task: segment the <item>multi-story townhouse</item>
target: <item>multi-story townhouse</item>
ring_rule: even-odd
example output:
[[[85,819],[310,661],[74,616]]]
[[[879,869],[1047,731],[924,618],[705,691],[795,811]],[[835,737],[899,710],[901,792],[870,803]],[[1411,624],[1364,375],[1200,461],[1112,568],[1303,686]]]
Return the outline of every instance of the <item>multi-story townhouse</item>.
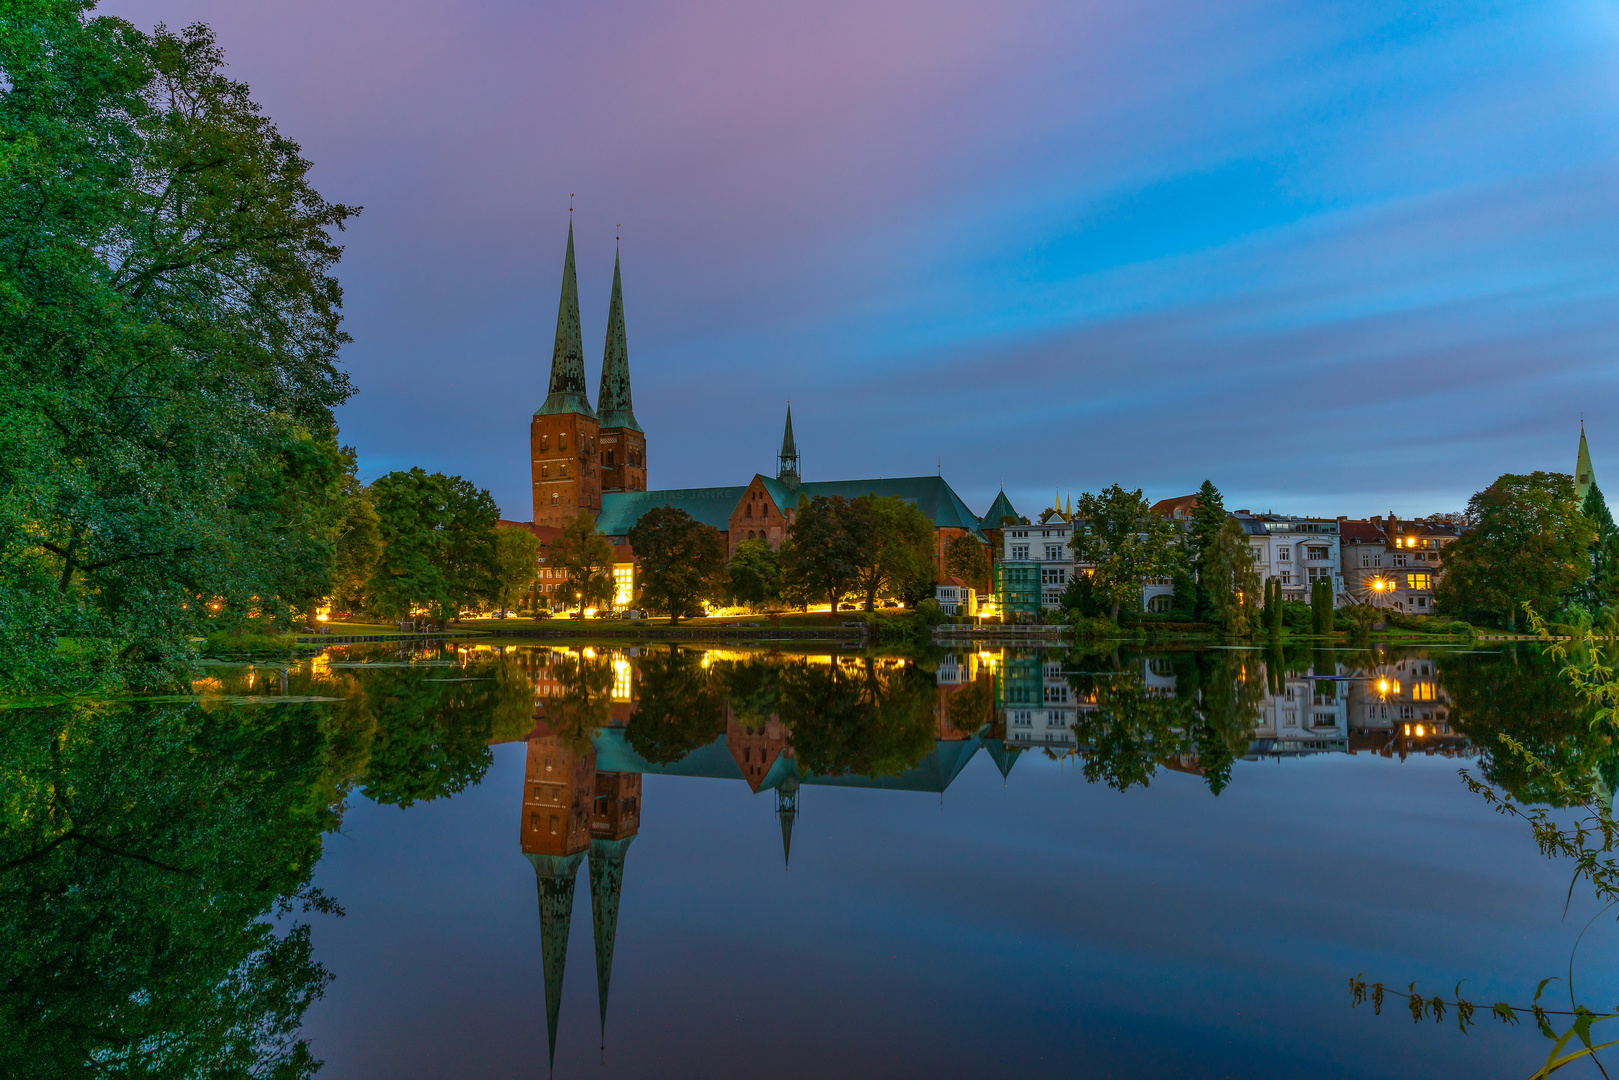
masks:
[[[1435,610],[1434,593],[1443,572],[1444,548],[1457,539],[1460,529],[1449,521],[1401,520],[1392,515],[1359,521],[1339,517],[1341,544],[1341,570],[1347,595],[1354,601],[1371,603],[1417,614],[1429,614]]]
[[[1014,620],[1028,620],[1044,612],[1058,610],[1075,568],[1072,544],[1073,525],[1066,519],[1054,518],[1043,524],[1007,526],[1003,531],[1001,553],[994,566],[996,591],[1003,617]]]
[[[1308,602],[1311,588],[1316,580],[1324,578],[1332,583],[1335,604],[1348,603],[1342,574],[1338,520],[1270,514],[1253,514],[1240,509],[1234,515],[1248,536],[1257,571],[1262,579],[1275,579],[1279,581],[1284,599]]]

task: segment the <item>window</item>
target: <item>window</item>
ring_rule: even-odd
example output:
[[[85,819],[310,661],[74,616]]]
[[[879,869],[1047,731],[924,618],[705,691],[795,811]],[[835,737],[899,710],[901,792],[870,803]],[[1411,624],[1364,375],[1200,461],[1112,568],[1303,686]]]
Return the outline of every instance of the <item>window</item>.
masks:
[[[1011,559],[1015,561],[1023,561],[1028,559],[1029,555],[1029,547],[1026,543],[1022,545],[1013,545],[1011,549]]]
[[[1317,728],[1328,727],[1336,727],[1336,717],[1334,713],[1328,712],[1321,712],[1312,714],[1312,725]]]
[[[1170,611],[1173,600],[1172,596],[1159,595],[1150,598],[1148,602],[1148,610],[1153,612],[1162,613],[1166,613]]]
[[[1279,549],[1277,555],[1278,561],[1290,561],[1290,549],[1284,547]]]
[[[603,451],[603,466],[610,468],[615,466],[615,451],[611,449]]]
[[[1374,554],[1372,557],[1372,567],[1378,568],[1382,566],[1381,554]]]
[[[1420,608],[1427,608],[1429,605],[1427,596],[1418,596],[1416,599],[1416,606]]]
[[[1066,584],[1066,570],[1062,568],[1042,568],[1042,584]]]
[[[1046,704],[1059,703],[1067,703],[1069,695],[1069,687],[1064,686],[1062,687],[1046,687],[1044,690],[1044,700]]]
[[[541,469],[541,478],[549,478],[549,465],[545,464],[542,464]]]
[[[554,491],[551,494],[551,504],[554,506],[558,505],[560,496],[558,492]]]
[[[1402,553],[1395,553],[1392,557],[1392,561],[1391,565],[1394,567],[1404,567],[1406,564],[1406,556]]]
[[[549,436],[542,434],[540,438],[540,449],[544,451],[549,449]]]
[[[1408,575],[1410,588],[1416,590],[1425,590],[1431,588],[1431,575],[1424,573],[1414,573]]]
[[[1045,547],[1045,559],[1048,561],[1057,561],[1063,559],[1063,550],[1061,545],[1046,544]]]
[[[564,451],[567,447],[567,436],[565,431],[558,434],[558,448]]]
[[[1361,554],[1361,564],[1362,568],[1370,568],[1372,565],[1372,557],[1368,554]]]
[[[1412,700],[1419,702],[1432,702],[1437,700],[1437,689],[1435,684],[1430,682],[1417,682],[1412,685]]]
[[[1291,584],[1291,573],[1287,571],[1284,571],[1280,573],[1281,584],[1286,586]]]
[[[1328,559],[1330,548],[1323,546],[1311,546],[1306,549],[1307,559],[1314,561],[1323,561]]]

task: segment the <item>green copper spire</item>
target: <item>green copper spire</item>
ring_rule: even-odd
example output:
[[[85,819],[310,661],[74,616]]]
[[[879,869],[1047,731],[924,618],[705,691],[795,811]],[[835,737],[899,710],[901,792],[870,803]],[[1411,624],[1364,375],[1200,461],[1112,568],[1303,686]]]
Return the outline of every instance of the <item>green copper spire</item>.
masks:
[[[1002,517],[1010,517],[1015,520],[1021,520],[1002,489],[987,513],[980,521],[981,528],[1000,528]]]
[[[800,462],[793,431],[790,402],[788,406],[783,442],[778,459],[778,479],[794,488],[800,481]]]
[[[1585,434],[1582,422],[1578,451],[1576,469],[1574,475],[1577,501],[1582,505],[1588,492],[1595,482]]]
[[[572,228],[570,220],[548,395],[546,401],[535,415],[578,413],[594,418],[595,414],[589,403],[583,363],[583,354]]]
[[[634,835],[617,840],[592,840],[589,856],[589,872],[601,1030],[604,1042],[605,1025],[625,856],[628,847],[634,839]]]
[[[578,868],[584,857],[584,852],[567,856],[555,856],[525,853],[537,872],[544,983],[550,1060],[553,1066],[564,971],[575,893],[575,885]]]
[[[635,419],[632,408],[619,260],[616,253],[609,317],[598,398],[598,412],[601,428],[625,428],[639,432],[643,430]]]

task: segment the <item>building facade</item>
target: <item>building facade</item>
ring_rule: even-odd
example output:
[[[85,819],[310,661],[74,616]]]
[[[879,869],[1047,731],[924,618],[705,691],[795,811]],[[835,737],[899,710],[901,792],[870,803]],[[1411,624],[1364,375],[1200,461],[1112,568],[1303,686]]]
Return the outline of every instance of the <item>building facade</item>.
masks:
[[[1283,599],[1308,603],[1314,581],[1324,578],[1332,584],[1335,606],[1350,602],[1343,583],[1339,523],[1336,519],[1313,518],[1271,514],[1253,514],[1239,510],[1233,516],[1239,521],[1248,537],[1256,568],[1262,580],[1275,579],[1280,583]]]
[[[1365,520],[1339,519],[1341,546],[1341,572],[1348,600],[1420,615],[1431,614],[1436,610],[1435,592],[1443,573],[1445,548],[1459,537],[1459,528],[1450,522],[1397,519],[1392,513],[1387,517],[1375,517]]]

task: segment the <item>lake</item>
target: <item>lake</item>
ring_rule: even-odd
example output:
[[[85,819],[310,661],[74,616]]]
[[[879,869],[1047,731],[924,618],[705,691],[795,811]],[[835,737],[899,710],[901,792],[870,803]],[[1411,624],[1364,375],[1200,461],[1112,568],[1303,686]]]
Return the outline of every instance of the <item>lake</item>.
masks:
[[[43,847],[51,814],[84,837],[6,873],[12,1025],[53,1071],[77,1054],[138,1061],[179,1031],[168,1065],[289,1051],[302,1036],[327,1077],[744,1075],[1342,1077],[1528,1076],[1550,1047],[1530,1026],[1413,1024],[1399,1002],[1350,1007],[1351,975],[1489,1002],[1528,1002],[1541,978],[1568,975],[1570,948],[1599,906],[1578,887],[1564,916],[1570,869],[1538,855],[1526,826],[1497,814],[1458,777],[1463,768],[1526,801],[1547,802],[1550,787],[1500,746],[1505,732],[1606,793],[1619,775],[1553,665],[1534,648],[1014,651],[986,647],[920,656],[647,646],[501,646],[465,643],[337,648],[290,668],[215,666],[197,684],[199,699],[102,708],[13,710],[14,853]],[[1583,1001],[1619,1001],[1611,916],[1586,933],[1575,971]]]

